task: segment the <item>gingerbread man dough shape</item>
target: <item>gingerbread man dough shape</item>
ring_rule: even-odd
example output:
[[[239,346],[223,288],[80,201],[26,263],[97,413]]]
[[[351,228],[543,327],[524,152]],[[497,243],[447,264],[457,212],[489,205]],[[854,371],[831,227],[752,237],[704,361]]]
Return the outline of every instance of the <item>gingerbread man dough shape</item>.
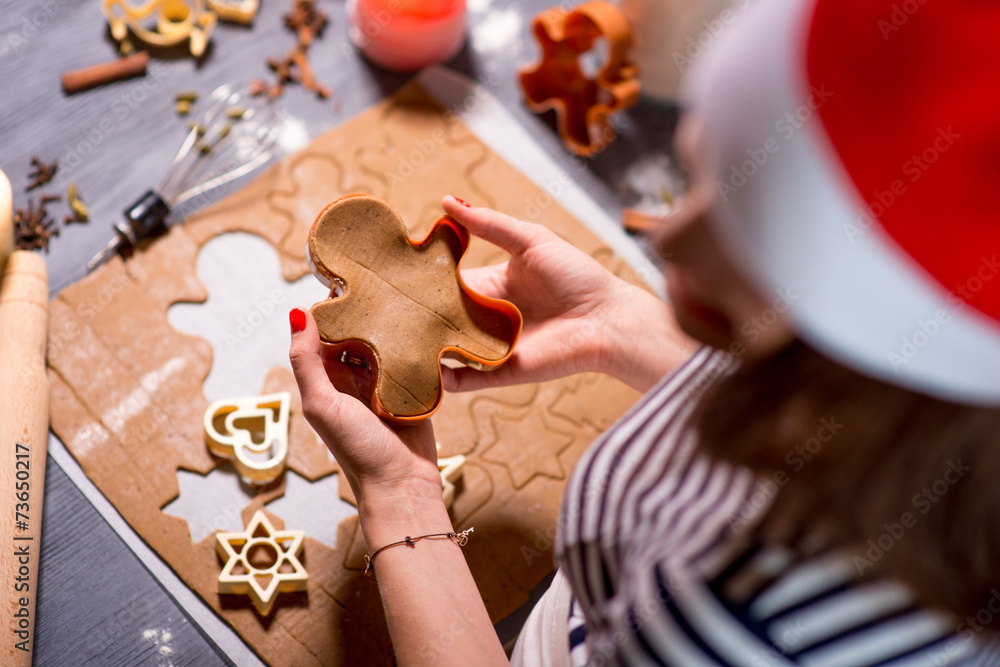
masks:
[[[437,221],[423,242],[410,241],[402,217],[384,201],[368,195],[350,195],[336,200],[321,212],[310,230],[308,256],[313,273],[335,292],[343,292],[311,307],[323,341],[354,357],[365,359],[375,375],[369,405],[378,416],[400,424],[429,418],[442,402],[440,360],[444,355],[484,369],[494,368],[506,361],[513,351],[522,326],[521,314],[512,303],[479,295],[463,284],[458,268],[469,242],[468,232],[447,215]]]

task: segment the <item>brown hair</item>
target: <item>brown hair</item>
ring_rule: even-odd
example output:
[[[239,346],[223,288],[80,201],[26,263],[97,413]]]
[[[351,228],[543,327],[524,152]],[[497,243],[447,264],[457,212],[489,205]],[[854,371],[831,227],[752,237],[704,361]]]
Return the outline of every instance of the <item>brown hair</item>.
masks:
[[[798,340],[776,355],[760,362],[741,364],[734,373],[712,384],[693,413],[691,424],[699,436],[700,447],[712,455],[752,469],[776,483],[778,495],[758,527],[764,537],[791,545],[814,527],[835,544],[850,547],[860,571],[876,570],[902,580],[926,603],[952,611],[964,617],[984,608],[1000,583],[1000,411],[945,402],[866,377],[835,363]]]

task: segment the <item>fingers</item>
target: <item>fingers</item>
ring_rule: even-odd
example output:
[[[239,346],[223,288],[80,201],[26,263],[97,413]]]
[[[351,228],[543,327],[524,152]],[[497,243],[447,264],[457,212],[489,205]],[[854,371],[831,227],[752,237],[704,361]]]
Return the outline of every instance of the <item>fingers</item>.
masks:
[[[319,333],[312,315],[306,310],[295,308],[289,313],[292,331],[289,357],[302,399],[304,412],[309,410],[306,406],[331,401],[336,393],[327,374],[322,357]]]
[[[445,196],[441,202],[446,213],[468,229],[470,233],[498,246],[513,255],[517,255],[542,238],[546,231],[544,227],[522,221],[494,210],[483,207],[469,207],[453,196]]]

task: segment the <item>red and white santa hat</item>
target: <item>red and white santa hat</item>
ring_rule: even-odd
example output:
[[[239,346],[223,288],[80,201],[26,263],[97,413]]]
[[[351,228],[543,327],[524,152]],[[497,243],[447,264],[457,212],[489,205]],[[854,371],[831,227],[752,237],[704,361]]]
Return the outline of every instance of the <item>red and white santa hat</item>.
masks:
[[[710,217],[722,244],[757,285],[770,292],[789,290],[796,298],[787,314],[803,339],[831,358],[878,379],[955,402],[992,406],[1000,403],[1000,4],[973,0],[759,0],[748,7],[707,50],[689,76],[686,100],[705,122],[705,158],[717,181],[721,201]]]

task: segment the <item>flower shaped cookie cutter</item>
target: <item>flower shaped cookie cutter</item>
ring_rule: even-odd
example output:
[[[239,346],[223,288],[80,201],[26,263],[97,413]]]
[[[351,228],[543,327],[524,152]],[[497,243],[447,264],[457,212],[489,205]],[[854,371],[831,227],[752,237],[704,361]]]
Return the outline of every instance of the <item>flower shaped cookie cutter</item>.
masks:
[[[204,426],[207,446],[215,455],[232,460],[239,474],[252,484],[265,485],[277,479],[284,470],[288,449],[289,413],[290,395],[287,391],[273,394],[243,398],[219,399],[207,408],[204,417]]]
[[[638,100],[640,88],[637,69],[627,58],[632,42],[631,31],[623,13],[618,7],[602,0],[594,0],[582,4],[568,12],[561,7],[553,7],[536,16],[533,22],[533,30],[541,50],[541,61],[520,71],[519,80],[528,107],[535,113],[554,110],[557,117],[557,128],[566,147],[578,156],[589,157],[601,151],[615,136],[609,122],[610,116],[635,104]],[[586,75],[580,65],[580,56],[600,46],[602,39],[606,48],[603,64],[592,79]]]

